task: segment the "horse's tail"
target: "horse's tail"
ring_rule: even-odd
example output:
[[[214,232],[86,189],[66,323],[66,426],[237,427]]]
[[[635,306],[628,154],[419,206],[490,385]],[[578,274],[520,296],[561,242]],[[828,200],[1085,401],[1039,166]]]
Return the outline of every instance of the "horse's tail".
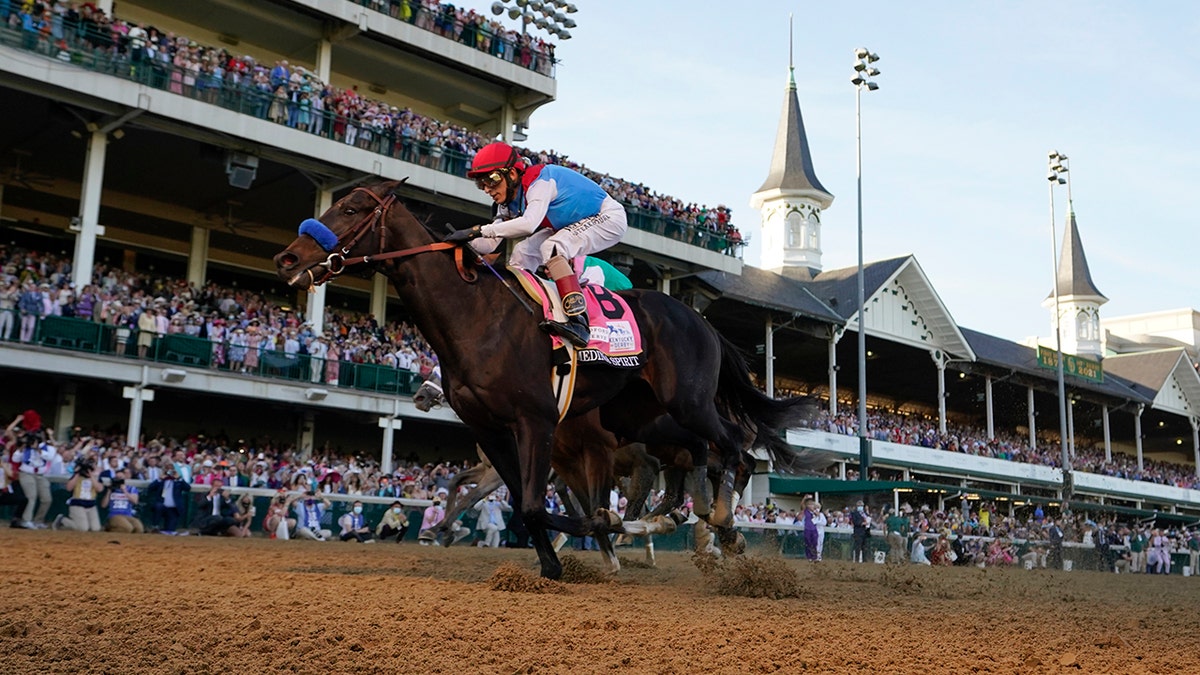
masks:
[[[736,347],[723,336],[717,333],[721,348],[721,364],[718,382],[717,403],[753,440],[752,447],[761,447],[768,451],[777,470],[789,473],[816,473],[833,462],[832,455],[809,450],[800,450],[789,445],[784,437],[785,429],[806,425],[818,415],[819,405],[815,397],[801,396],[776,399],[767,396],[753,384],[747,363]]]

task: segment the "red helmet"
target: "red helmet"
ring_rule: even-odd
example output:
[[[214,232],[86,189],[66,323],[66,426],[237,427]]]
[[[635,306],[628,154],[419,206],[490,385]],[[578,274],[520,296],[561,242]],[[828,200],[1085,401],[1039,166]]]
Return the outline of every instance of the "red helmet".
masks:
[[[466,175],[471,178],[487,174],[493,171],[510,168],[519,165],[520,157],[516,149],[503,142],[493,142],[480,149],[473,159],[471,168]]]

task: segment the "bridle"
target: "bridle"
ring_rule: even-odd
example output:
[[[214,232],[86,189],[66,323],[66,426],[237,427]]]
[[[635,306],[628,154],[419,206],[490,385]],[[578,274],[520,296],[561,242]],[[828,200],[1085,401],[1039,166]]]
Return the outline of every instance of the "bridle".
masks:
[[[380,224],[385,222],[389,210],[396,201],[396,195],[390,191],[384,198],[364,187],[356,187],[350,194],[361,192],[371,197],[377,206],[340,237],[326,260],[306,270],[312,286],[317,286],[328,282],[345,271],[347,267],[407,257],[427,252],[455,249],[455,262],[460,278],[472,284],[477,278],[475,271],[464,266],[462,246],[446,242],[438,242],[396,251],[385,252],[387,230]],[[350,252],[367,233],[377,229],[379,234],[378,254],[347,258]],[[323,268],[320,278],[312,272],[315,267]]]

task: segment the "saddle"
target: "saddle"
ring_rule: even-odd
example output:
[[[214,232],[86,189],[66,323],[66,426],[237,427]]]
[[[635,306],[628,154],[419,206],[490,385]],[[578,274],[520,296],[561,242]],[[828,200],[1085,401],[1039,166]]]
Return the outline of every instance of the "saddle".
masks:
[[[584,293],[590,330],[590,340],[587,347],[575,350],[567,357],[580,363],[596,363],[618,368],[639,368],[643,366],[641,334],[631,310],[623,298],[602,286],[585,283],[580,285]],[[566,317],[555,284],[524,269],[509,266],[508,270],[519,282],[523,290],[542,307],[544,320],[564,321]],[[574,349],[571,345],[555,336],[551,336],[554,348]]]

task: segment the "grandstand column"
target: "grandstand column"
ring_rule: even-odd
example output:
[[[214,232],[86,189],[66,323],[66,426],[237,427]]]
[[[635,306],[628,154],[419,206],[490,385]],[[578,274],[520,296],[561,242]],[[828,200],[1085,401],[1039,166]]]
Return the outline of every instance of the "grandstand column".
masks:
[[[317,42],[317,52],[315,62],[315,73],[318,79],[324,82],[330,82],[332,53],[333,43],[328,36],[325,36]]]
[[[994,417],[992,379],[990,375],[985,376],[985,399],[986,427],[987,439],[990,441],[995,439]]]
[[[306,309],[306,319],[316,333],[322,333],[326,301],[326,285],[322,284],[308,291],[305,303]],[[329,209],[332,204],[333,192],[327,189],[318,189],[315,210],[315,218],[319,216]]]
[[[833,331],[833,334],[828,342],[827,350],[828,354],[829,374],[829,413],[831,417],[836,416],[838,411],[837,398],[837,374],[840,368],[837,363],[837,357],[836,348],[837,344],[844,333],[841,331]]]
[[[1031,449],[1037,449],[1036,428],[1036,416],[1034,397],[1034,391],[1032,387],[1027,388],[1027,418],[1029,445]]]
[[[381,274],[378,274],[373,277],[373,282],[370,300],[370,309],[376,320],[381,327],[386,323],[386,306],[388,285],[387,278]]]
[[[1104,444],[1105,458],[1106,463],[1112,461],[1111,439],[1109,417],[1109,409],[1107,405],[1102,405],[1102,423]]]
[[[1143,437],[1141,423],[1141,417],[1144,410],[1144,404],[1138,404],[1134,419],[1136,452],[1138,471],[1144,470],[1143,445]]]
[[[134,386],[127,386],[123,388],[123,397],[131,401],[126,442],[127,446],[135,449],[139,447],[144,403],[154,401],[155,391],[146,386],[149,374],[148,366],[143,366],[142,381]]]
[[[94,264],[96,240],[100,233],[98,221],[103,183],[108,134],[101,129],[91,133],[86,156],[80,199],[79,228],[76,237],[73,261],[72,280],[73,285],[78,291],[91,282]]]
[[[514,129],[516,122],[516,113],[515,106],[510,102],[505,102],[500,109],[500,118],[499,122],[502,138],[505,142],[510,143],[514,142]]]
[[[947,359],[945,354],[939,350],[935,350],[931,352],[931,356],[935,363],[937,370],[938,396],[939,430],[940,434],[945,434],[947,430],[946,425],[946,402],[947,394],[946,390],[945,373]]]
[[[302,458],[312,457],[314,449],[315,425],[315,417],[314,413],[310,411],[304,412],[301,424],[298,430],[297,441],[297,449]]]
[[[205,282],[208,257],[210,230],[200,226],[192,226],[191,239],[187,268],[187,281],[197,288],[202,288]]]
[[[672,277],[671,273],[668,271],[664,271],[659,281],[658,287],[658,291],[666,295],[671,295]]]
[[[1067,427],[1068,429],[1068,443],[1069,455],[1073,461],[1075,457],[1075,442],[1074,419],[1074,412],[1075,400],[1070,398],[1067,405],[1068,421]]]
[[[77,384],[73,382],[68,382],[63,384],[59,392],[55,420],[55,428],[58,433],[58,439],[63,441],[76,439],[70,438],[70,431],[75,422]]]
[[[765,392],[768,397],[774,398],[774,367],[773,320],[769,315],[765,324],[765,341],[764,346],[765,368]]]
[[[1192,415],[1189,419],[1192,429],[1193,451],[1196,476],[1200,478],[1200,419]]]
[[[389,475],[393,470],[393,461],[395,432],[399,431],[402,427],[402,419],[397,417],[389,417],[380,417],[378,421],[379,426],[383,431],[383,440],[380,466],[383,475]]]

